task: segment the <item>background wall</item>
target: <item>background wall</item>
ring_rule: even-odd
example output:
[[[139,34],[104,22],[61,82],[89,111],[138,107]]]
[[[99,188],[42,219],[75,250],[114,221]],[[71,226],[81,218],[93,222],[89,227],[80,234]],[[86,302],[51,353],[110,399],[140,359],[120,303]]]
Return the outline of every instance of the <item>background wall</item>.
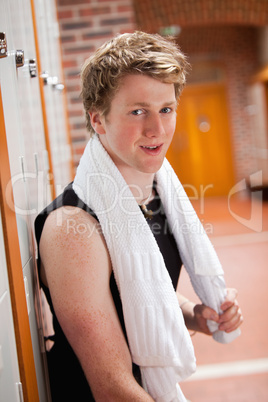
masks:
[[[85,128],[83,108],[79,96],[80,88],[79,73],[84,60],[98,47],[105,41],[116,34],[140,29],[150,32],[168,32],[178,34],[177,40],[183,50],[188,56],[194,72],[200,66],[200,62],[209,64],[218,63],[222,69],[226,86],[234,170],[234,176],[236,181],[246,178],[258,169],[255,134],[252,128],[252,109],[251,100],[248,95],[248,90],[252,78],[267,61],[267,30],[265,26],[268,22],[268,2],[260,0],[228,0],[224,1],[218,0],[207,1],[201,0],[171,0],[167,3],[159,0],[76,0],[57,0],[64,68],[68,99],[68,112],[70,123],[75,166],[78,162],[88,138]],[[190,74],[189,83],[192,79]]]
[[[87,57],[104,42],[118,33],[129,32],[133,31],[136,26],[134,11],[131,0],[100,1],[96,0],[58,0],[58,14],[62,47],[63,63],[68,100],[68,111],[73,148],[74,159],[74,163],[77,164],[84,149],[86,141],[88,140],[87,133],[85,129],[85,121],[82,103],[79,97],[80,91],[80,81],[79,76],[82,65]]]

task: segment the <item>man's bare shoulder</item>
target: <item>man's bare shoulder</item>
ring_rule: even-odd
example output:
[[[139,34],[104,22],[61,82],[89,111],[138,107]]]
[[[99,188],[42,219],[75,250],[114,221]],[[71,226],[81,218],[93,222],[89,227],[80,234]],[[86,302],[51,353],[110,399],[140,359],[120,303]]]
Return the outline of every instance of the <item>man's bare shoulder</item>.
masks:
[[[103,242],[103,237],[101,227],[96,218],[80,208],[76,207],[69,207],[64,206],[50,213],[46,220],[41,237],[41,243],[49,242],[53,246],[60,247],[65,246],[71,243],[72,244],[79,246],[79,244],[87,244],[88,247],[91,244],[99,241]]]
[[[42,262],[46,272],[55,266],[59,269],[62,263],[67,271],[68,267],[79,266],[81,271],[83,266],[85,270],[89,268],[91,272],[97,270],[101,265],[107,273],[111,274],[111,267],[109,255],[99,222],[92,216],[88,213],[80,208],[72,207],[62,207],[52,212],[48,216],[44,226],[40,242],[40,253]]]
[[[78,207],[67,206],[63,206],[51,212],[48,216],[45,223],[43,231],[45,235],[47,231],[51,232],[51,230],[64,236],[68,236],[69,235],[79,237],[79,236],[84,237],[90,238],[92,234],[96,234],[100,235],[102,234],[100,225],[96,218],[87,212],[82,209]]]

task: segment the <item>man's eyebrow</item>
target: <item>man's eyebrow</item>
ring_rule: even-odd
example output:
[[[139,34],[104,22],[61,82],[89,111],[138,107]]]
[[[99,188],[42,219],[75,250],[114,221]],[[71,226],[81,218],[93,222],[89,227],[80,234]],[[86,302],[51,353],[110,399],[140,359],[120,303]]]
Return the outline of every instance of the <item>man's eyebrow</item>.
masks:
[[[134,103],[128,104],[125,106],[132,107],[138,106],[145,107],[150,107],[150,104],[145,102],[136,102]],[[161,105],[164,107],[166,106],[177,105],[177,101],[173,100],[175,101],[165,102]]]

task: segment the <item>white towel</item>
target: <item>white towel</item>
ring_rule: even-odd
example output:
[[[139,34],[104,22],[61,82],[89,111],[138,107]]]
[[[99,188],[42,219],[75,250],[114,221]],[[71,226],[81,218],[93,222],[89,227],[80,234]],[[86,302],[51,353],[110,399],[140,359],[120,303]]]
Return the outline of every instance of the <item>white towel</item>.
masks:
[[[111,258],[114,273],[122,302],[127,335],[133,362],[140,366],[145,387],[154,400],[166,402],[185,401],[178,383],[192,374],[195,370],[195,359],[193,347],[179,304],[162,256],[154,237],[136,201],[123,177],[102,145],[96,133],[89,141],[79,164],[73,185],[74,190],[80,199],[92,209],[99,219]],[[156,173],[157,189],[163,204],[169,224],[178,246],[181,256],[194,288],[203,303],[210,306],[220,313],[220,306],[225,298],[225,287],[222,268],[214,250],[178,179],[167,160],[165,160],[160,170]],[[230,335],[214,329],[215,339],[227,342]],[[231,334],[232,339],[238,335],[236,331]]]

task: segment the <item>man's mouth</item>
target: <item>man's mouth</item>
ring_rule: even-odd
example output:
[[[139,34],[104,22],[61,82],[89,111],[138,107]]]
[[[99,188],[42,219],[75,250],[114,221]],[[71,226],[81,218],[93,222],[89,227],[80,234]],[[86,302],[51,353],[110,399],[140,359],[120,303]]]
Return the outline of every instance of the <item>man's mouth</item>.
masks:
[[[158,144],[160,145],[148,146],[141,146],[141,149],[146,153],[149,155],[154,156],[156,156],[161,152],[163,144]]]
[[[156,145],[158,146],[142,146],[142,148],[148,149],[152,150],[157,148],[160,146]]]

